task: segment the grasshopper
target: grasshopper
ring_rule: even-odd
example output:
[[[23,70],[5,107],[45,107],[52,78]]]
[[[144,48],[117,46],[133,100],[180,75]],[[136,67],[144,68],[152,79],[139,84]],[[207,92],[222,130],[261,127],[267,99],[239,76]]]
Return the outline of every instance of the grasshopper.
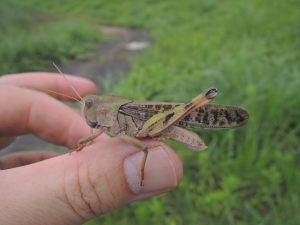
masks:
[[[225,128],[235,128],[244,125],[247,121],[249,116],[246,110],[240,107],[214,104],[208,104],[211,100],[215,98],[218,92],[216,88],[210,88],[187,103],[151,102],[145,101],[136,101],[130,100],[124,97],[88,95],[82,98],[69,82],[70,86],[79,98],[82,105],[81,110],[86,123],[92,128],[91,134],[80,139],[76,151],[79,151],[89,144],[94,139],[104,132],[109,134],[114,137],[117,136],[141,149],[144,153],[141,163],[141,172],[140,185],[143,186],[145,165],[148,154],[148,149],[147,145],[137,138],[149,137],[158,140],[170,139],[182,143],[188,148],[196,151],[200,151],[207,148],[202,139],[195,133],[185,128],[210,128],[214,129]],[[57,68],[62,75],[63,73]]]

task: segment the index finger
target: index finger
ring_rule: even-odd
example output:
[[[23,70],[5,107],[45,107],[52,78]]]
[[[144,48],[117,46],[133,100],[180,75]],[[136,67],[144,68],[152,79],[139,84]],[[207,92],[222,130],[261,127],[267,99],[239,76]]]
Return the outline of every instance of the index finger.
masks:
[[[60,102],[44,94],[29,89],[12,86],[0,86],[0,125],[0,136],[12,136],[21,135],[27,133],[31,133],[50,143],[66,146],[72,149],[76,146],[79,139],[88,134],[90,130],[82,117],[71,108]]]
[[[66,97],[69,96],[78,99],[78,97],[75,92],[71,89],[70,84],[74,87],[77,92],[82,96],[88,95],[96,92],[96,88],[95,84],[91,81],[86,79],[69,75],[66,75],[66,80],[62,75],[57,73],[37,72],[33,72],[31,73],[24,73],[8,75],[5,75],[0,78],[0,85],[4,84],[5,85],[9,85],[21,87],[38,90],[48,94],[60,100],[67,101],[65,100],[69,101],[73,99]],[[66,96],[59,95],[61,94],[68,95]]]

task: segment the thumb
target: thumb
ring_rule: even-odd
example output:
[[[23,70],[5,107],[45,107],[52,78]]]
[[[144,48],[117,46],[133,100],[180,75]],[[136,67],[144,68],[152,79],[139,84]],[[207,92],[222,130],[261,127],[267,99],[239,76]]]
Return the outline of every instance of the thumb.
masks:
[[[6,207],[5,214],[0,210],[0,224],[49,224],[53,225],[64,224],[81,224],[97,215],[106,213],[132,201],[147,198],[170,190],[177,185],[182,176],[182,165],[176,154],[166,145],[160,142],[147,141],[146,143],[149,147],[149,152],[146,164],[144,186],[140,187],[140,168],[143,152],[118,138],[102,140],[88,147],[80,152],[74,152],[33,164],[8,170],[1,171],[0,176],[0,207]]]

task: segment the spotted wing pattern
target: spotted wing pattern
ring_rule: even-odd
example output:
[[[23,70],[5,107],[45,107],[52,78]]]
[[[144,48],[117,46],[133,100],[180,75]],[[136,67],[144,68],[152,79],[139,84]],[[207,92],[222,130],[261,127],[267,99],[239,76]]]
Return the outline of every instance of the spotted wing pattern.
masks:
[[[175,123],[174,125],[179,126],[185,128],[232,128],[239,127],[245,124],[249,117],[247,111],[242,108],[236,106],[232,106],[213,104],[206,104],[193,111]],[[136,102],[131,102],[122,106],[121,107],[119,112],[133,117],[141,120],[146,121],[150,118],[155,114],[173,109],[173,108],[182,104],[183,103],[176,103],[154,102],[144,102],[134,101]]]

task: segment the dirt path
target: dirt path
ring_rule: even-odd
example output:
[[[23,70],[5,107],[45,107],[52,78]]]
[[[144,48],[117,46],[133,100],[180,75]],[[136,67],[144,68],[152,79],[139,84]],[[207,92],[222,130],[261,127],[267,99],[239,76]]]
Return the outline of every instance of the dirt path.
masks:
[[[83,61],[73,60],[63,65],[58,65],[63,72],[79,76],[85,77],[92,80],[96,83],[100,93],[103,93],[102,84],[103,86],[103,79],[109,77],[110,80],[114,81],[129,73],[131,61],[153,42],[150,36],[144,32],[139,30],[133,30],[119,27],[101,26],[101,31],[110,38],[109,42],[99,45],[95,51],[91,53],[91,60]],[[53,67],[50,71],[56,71]]]
[[[95,51],[91,53],[91,60],[85,61],[73,60],[63,65],[59,65],[60,69],[65,73],[83,77],[93,80],[97,84],[99,93],[103,93],[103,80],[108,78],[112,81],[118,80],[119,78],[128,74],[131,67],[131,63],[137,55],[141,54],[144,49],[150,46],[153,42],[152,38],[144,32],[139,30],[133,30],[119,27],[101,26],[101,29],[103,33],[110,37],[110,41],[99,45]],[[54,149],[54,146],[44,142],[32,135],[24,135],[17,138],[14,143],[13,143],[4,149],[0,151],[0,155],[2,155],[16,151]],[[52,67],[49,71],[55,71]]]

